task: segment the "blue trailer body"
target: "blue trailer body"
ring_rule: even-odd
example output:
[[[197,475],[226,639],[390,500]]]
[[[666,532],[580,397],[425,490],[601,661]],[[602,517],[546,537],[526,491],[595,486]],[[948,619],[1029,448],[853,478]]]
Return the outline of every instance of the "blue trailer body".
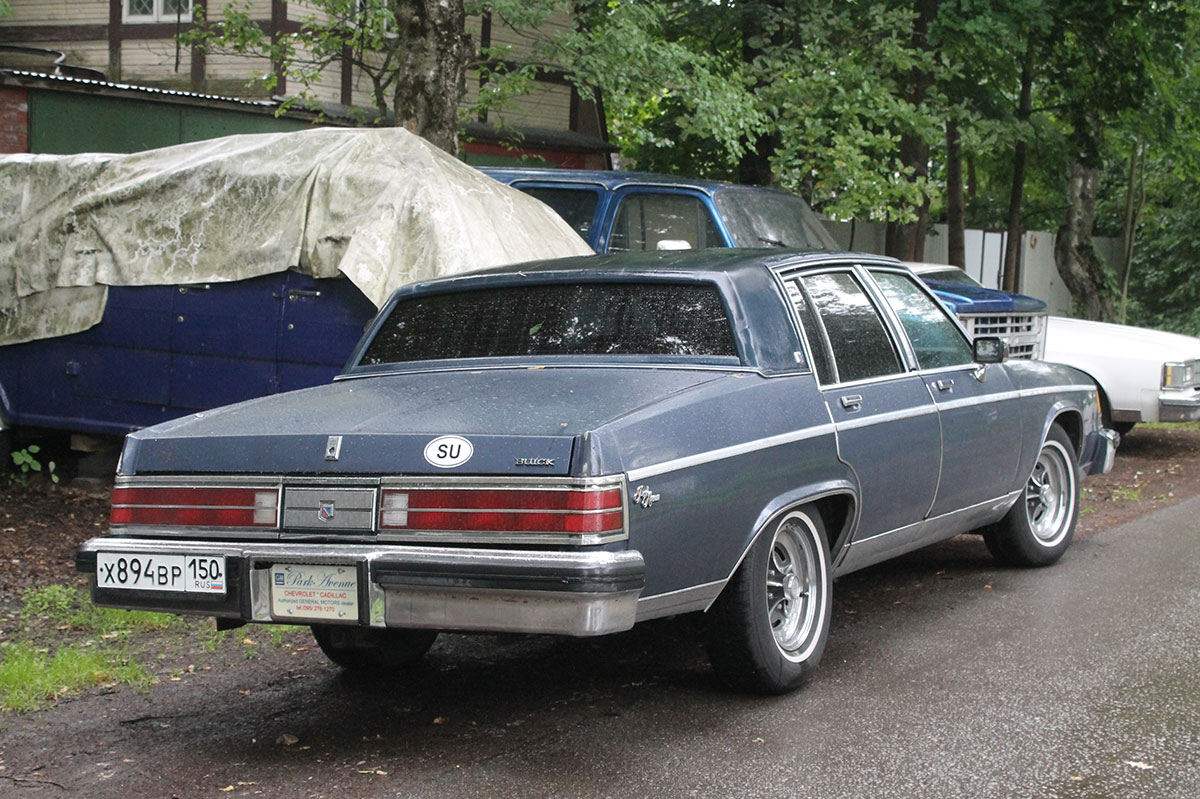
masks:
[[[102,323],[78,334],[0,347],[0,419],[6,427],[44,428],[82,433],[119,435],[189,413],[259,396],[329,382],[340,370],[376,309],[348,279],[314,279],[293,270],[241,281],[195,285],[111,287]]]

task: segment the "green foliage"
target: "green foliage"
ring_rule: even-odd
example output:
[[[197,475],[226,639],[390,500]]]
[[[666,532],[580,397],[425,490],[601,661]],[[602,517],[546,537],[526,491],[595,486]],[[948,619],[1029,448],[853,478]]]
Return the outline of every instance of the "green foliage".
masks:
[[[1200,0],[1009,0],[848,0],[838,3],[801,0],[450,0],[466,14],[490,13],[493,29],[512,28],[535,42],[532,49],[505,44],[512,36],[495,36],[489,47],[477,47],[470,65],[480,85],[471,102],[455,97],[461,121],[486,114],[519,141],[505,114],[546,69],[562,72],[585,98],[598,92],[625,165],[658,171],[737,180],[768,166],[771,183],[798,192],[831,217],[908,221],[928,202],[936,222],[945,209],[944,128],[949,119],[959,128],[970,183],[965,207],[967,225],[994,229],[1007,227],[1015,148],[1020,141],[1028,153],[1020,211],[1025,229],[1057,230],[1067,210],[1066,182],[1073,162],[1101,166],[1096,231],[1107,236],[1122,232],[1129,160],[1135,152],[1151,154],[1131,290],[1135,319],[1183,330],[1200,328],[1194,270],[1194,190],[1200,170],[1200,97],[1195,23]],[[391,122],[413,101],[398,88],[416,68],[407,56],[429,44],[408,38],[405,20],[414,0],[312,0],[297,33],[271,40],[241,0],[210,25],[204,18],[184,43],[262,57],[265,90],[274,91],[277,70],[286,74],[296,103],[313,100],[322,71],[348,54],[372,88],[376,121]],[[1023,69],[1030,77],[1032,103],[1028,115],[1018,109]],[[918,175],[912,150],[928,146],[927,177]],[[550,15],[570,14],[575,24],[561,27]]]
[[[434,131],[440,129],[445,113],[461,122],[478,116],[483,110],[500,109],[531,90],[539,64],[505,60],[510,50],[502,44],[474,52],[464,25],[465,15],[487,12],[514,25],[538,29],[555,7],[567,8],[566,0],[457,0],[425,5],[415,0],[311,0],[301,8],[292,3],[299,29],[289,35],[272,38],[257,19],[262,5],[242,0],[226,5],[218,16],[196,8],[194,29],[179,35],[180,43],[217,52],[261,58],[265,67],[253,83],[267,93],[277,93],[280,74],[286,78],[289,93],[278,113],[298,105],[320,111],[319,89],[347,59],[367,83],[374,114],[353,108],[348,112],[363,122],[408,126],[443,146]],[[484,81],[474,102],[465,104],[462,72],[471,61]]]
[[[125,683],[143,686],[148,685],[150,678],[144,669],[123,655],[115,657],[98,649],[79,646],[63,646],[52,654],[25,642],[7,642],[0,646],[0,710],[22,712],[38,709],[58,697],[99,685]]]
[[[38,625],[69,628],[98,635],[114,634],[121,638],[133,631],[159,629],[178,624],[178,618],[170,614],[96,607],[84,592],[72,587],[63,585],[51,585],[26,591],[22,597],[21,621],[25,629]]]
[[[132,631],[164,628],[178,623],[175,617],[165,614],[96,608],[83,591],[66,585],[52,585],[27,591],[23,594],[18,636],[0,646],[0,709],[21,712],[37,709],[58,697],[101,685],[124,683],[142,686],[149,684],[150,676],[126,651],[125,644]],[[64,643],[54,648],[52,639],[67,630],[95,637],[82,643]]]
[[[33,443],[20,450],[11,451],[10,455],[15,467],[19,469],[21,475],[27,475],[31,472],[38,473],[43,472],[43,466],[37,455],[40,451],[40,446]],[[60,479],[56,472],[56,465],[54,461],[48,461],[45,468],[46,474],[56,485]]]

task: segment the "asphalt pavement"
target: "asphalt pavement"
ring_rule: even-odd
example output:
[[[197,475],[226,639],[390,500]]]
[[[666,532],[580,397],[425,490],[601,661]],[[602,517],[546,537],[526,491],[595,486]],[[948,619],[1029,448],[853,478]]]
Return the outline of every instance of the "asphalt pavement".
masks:
[[[1196,799],[1200,787],[1200,497],[1077,542],[1058,565],[1040,570],[996,569],[978,539],[962,538],[844,578],[835,585],[834,625],[823,664],[803,690],[780,698],[747,697],[722,689],[709,674],[692,619],[657,621],[618,636],[586,640],[531,636],[445,636],[418,671],[384,685],[347,679],[311,649],[275,655],[155,686],[145,695],[129,689],[64,702],[53,710],[8,720],[0,741],[0,792],[77,796],[478,797],[781,797],[850,798],[1015,797],[1079,799]]]

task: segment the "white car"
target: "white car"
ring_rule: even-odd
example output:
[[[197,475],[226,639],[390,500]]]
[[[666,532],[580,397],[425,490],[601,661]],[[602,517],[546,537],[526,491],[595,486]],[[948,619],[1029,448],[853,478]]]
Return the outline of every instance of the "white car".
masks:
[[[1200,419],[1200,387],[1197,382],[1197,366],[1200,361],[1200,338],[1129,326],[1059,317],[1048,317],[1044,359],[1069,365],[1088,373],[1101,389],[1101,399],[1106,425],[1124,434],[1138,422],[1180,422]]]
[[[1200,362],[1200,338],[1142,328],[1039,314],[1034,303],[1043,308],[1045,304],[1027,297],[985,288],[958,267],[936,264],[909,264],[961,318],[972,335],[999,335],[1010,344],[1010,357],[1036,358],[1069,365],[1087,373],[1100,389],[1104,426],[1125,434],[1138,422],[1182,422],[1200,419],[1200,387],[1196,368]]]

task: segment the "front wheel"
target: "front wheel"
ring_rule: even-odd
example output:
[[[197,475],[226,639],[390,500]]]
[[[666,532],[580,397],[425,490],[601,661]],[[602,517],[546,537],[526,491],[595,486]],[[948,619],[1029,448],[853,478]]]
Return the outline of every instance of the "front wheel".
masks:
[[[1017,566],[1045,566],[1056,562],[1070,545],[1078,518],[1080,478],[1073,445],[1063,429],[1056,424],[1052,425],[1020,497],[1002,520],[984,531],[984,538],[989,550],[999,563]]]
[[[342,668],[353,671],[382,671],[399,669],[413,664],[420,660],[433,644],[438,635],[437,631],[392,629],[381,629],[336,625],[313,625],[311,629],[315,640],[328,659]]]
[[[709,658],[718,676],[736,687],[761,693],[780,694],[797,688],[821,660],[830,624],[832,579],[824,527],[815,508],[807,507],[789,512],[760,534],[725,590],[707,614]]]

